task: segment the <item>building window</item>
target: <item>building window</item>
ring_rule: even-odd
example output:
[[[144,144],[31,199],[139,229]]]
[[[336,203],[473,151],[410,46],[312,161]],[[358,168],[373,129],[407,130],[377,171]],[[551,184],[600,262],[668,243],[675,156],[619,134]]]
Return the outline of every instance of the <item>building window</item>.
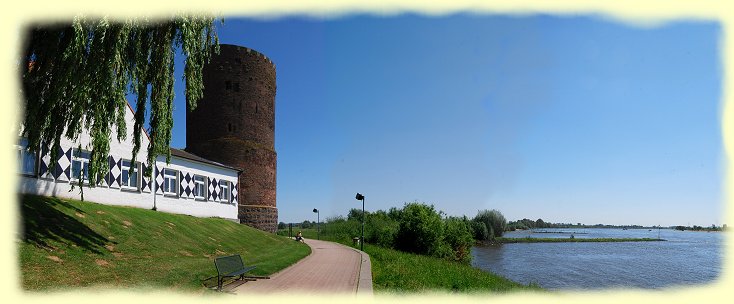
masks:
[[[229,202],[230,192],[229,182],[224,180],[220,180],[219,182],[220,192],[220,201],[223,202]]]
[[[19,173],[26,175],[30,175],[35,176],[36,172],[36,153],[31,152],[27,151],[28,142],[26,138],[21,138],[19,144],[15,146],[17,151],[17,159],[19,167]]]
[[[178,186],[177,177],[177,172],[176,170],[168,169],[164,169],[163,176],[164,174],[164,181],[163,190],[164,194],[169,195],[177,195],[177,184]]]
[[[195,175],[194,178],[194,195],[195,199],[204,200],[206,200],[206,178],[202,176]]]
[[[86,150],[75,149],[73,151],[72,156],[71,177],[71,181],[78,181],[82,178],[86,184],[89,180],[88,174],[89,170],[90,152]]]
[[[123,159],[121,162],[121,187],[124,189],[138,190],[139,180],[139,176],[138,172],[139,162],[132,164],[130,160]],[[130,171],[132,167],[132,172]]]

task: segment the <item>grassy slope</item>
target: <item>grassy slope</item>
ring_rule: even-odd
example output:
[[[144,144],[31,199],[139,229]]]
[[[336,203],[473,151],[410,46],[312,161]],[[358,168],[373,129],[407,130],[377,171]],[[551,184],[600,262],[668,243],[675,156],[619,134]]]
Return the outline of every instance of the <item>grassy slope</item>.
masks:
[[[62,199],[34,196],[22,196],[21,201],[23,220],[19,252],[23,288],[31,290],[94,286],[165,288],[200,292],[207,290],[201,287],[216,285],[216,270],[212,261],[217,256],[240,254],[246,264],[258,266],[251,274],[267,275],[287,267],[310,253],[310,247],[286,238],[263,232],[228,220],[177,215],[136,208],[112,206]]]
[[[538,291],[543,289],[536,286],[525,286],[494,274],[477,269],[467,265],[431,257],[407,253],[391,249],[365,244],[364,250],[371,256],[373,279],[373,286],[376,291],[397,292],[439,291],[480,292],[500,292],[526,290]]]

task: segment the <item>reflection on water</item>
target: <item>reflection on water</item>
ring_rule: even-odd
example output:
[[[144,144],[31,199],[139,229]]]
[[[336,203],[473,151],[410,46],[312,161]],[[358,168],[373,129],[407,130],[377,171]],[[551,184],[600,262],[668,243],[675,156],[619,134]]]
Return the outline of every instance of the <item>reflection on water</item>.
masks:
[[[722,232],[699,232],[649,229],[565,229],[540,229],[536,231],[561,232],[565,233],[534,233],[530,231],[518,231],[506,233],[505,237],[536,237],[547,238],[554,237],[569,238],[572,232],[576,238],[657,238],[658,234],[668,241],[658,242],[582,243],[522,243],[474,247],[472,251],[474,267],[492,272],[506,277],[514,281],[526,284],[534,282],[545,288],[570,290],[579,289],[625,288],[662,288],[680,285],[703,284],[711,282],[717,278],[721,270]]]

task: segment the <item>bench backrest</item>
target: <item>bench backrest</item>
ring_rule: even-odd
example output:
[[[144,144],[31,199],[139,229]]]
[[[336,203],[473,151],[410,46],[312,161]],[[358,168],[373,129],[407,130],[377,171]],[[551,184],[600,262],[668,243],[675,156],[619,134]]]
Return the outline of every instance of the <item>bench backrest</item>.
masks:
[[[215,265],[219,274],[227,274],[245,268],[240,255],[233,255],[229,256],[215,258]]]

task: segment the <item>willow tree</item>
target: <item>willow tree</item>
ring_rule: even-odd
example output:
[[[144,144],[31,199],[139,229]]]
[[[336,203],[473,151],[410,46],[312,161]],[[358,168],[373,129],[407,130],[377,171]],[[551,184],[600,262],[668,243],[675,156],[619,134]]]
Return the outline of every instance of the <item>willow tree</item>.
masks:
[[[164,154],[169,162],[174,92],[174,57],[179,50],[186,57],[183,76],[187,103],[194,109],[203,92],[202,67],[209,59],[212,52],[218,52],[218,41],[212,16],[180,16],[160,22],[133,19],[112,22],[107,19],[74,18],[71,23],[29,26],[21,59],[22,65],[21,74],[25,114],[21,133],[28,139],[29,149],[36,151],[41,144],[50,145],[52,159],[56,159],[62,135],[76,142],[83,129],[87,130],[91,137],[90,145],[91,153],[89,171],[90,185],[95,185],[98,174],[108,170],[107,158],[113,129],[119,142],[126,138],[125,112],[128,106],[126,95],[135,96],[135,104],[132,160],[134,163],[141,144],[141,132],[146,120],[146,108],[150,109],[148,157],[148,168],[152,168],[156,156]]]

